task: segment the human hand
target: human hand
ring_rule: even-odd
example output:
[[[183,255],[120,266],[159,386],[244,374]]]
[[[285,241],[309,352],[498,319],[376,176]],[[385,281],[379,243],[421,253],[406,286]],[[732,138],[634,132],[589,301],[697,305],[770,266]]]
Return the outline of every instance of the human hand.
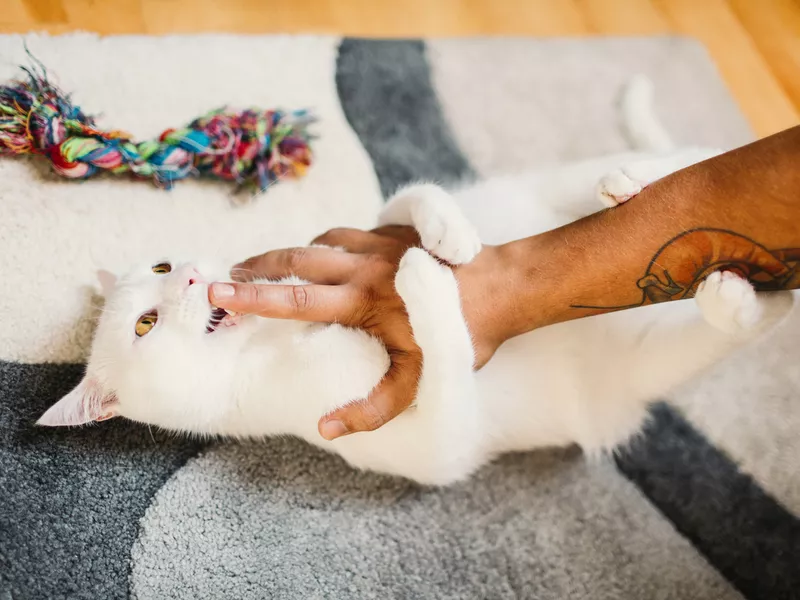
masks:
[[[410,247],[419,245],[419,239],[413,227],[387,226],[369,232],[351,229],[334,229],[315,239],[312,243],[340,247],[346,251],[315,247],[272,251],[249,259],[233,268],[234,285],[212,284],[208,297],[215,306],[271,318],[283,318],[317,322],[333,322],[365,330],[383,342],[392,361],[389,370],[367,399],[350,404],[322,417],[318,425],[321,437],[331,440],[349,433],[374,430],[398,415],[414,401],[422,368],[422,352],[415,342],[403,302],[395,290],[394,280],[401,258]],[[476,366],[483,366],[505,338],[500,330],[503,320],[497,310],[504,305],[496,297],[497,260],[494,246],[487,246],[472,263],[456,268],[466,318],[476,349]],[[306,285],[263,285],[248,283],[257,278],[278,279],[293,275],[313,283]]]

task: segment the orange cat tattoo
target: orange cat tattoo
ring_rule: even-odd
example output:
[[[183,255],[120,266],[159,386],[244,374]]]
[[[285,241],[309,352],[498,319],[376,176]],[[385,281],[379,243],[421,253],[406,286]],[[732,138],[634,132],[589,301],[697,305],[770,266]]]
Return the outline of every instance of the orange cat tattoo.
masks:
[[[800,248],[771,250],[743,235],[728,230],[709,228],[698,228],[681,233],[668,241],[655,253],[644,274],[637,282],[637,287],[642,290],[641,300],[635,304],[616,306],[600,306],[572,305],[572,308],[600,310],[617,310],[693,297],[698,287],[709,274],[715,271],[730,271],[750,281],[757,290],[762,291],[789,289],[800,287]]]

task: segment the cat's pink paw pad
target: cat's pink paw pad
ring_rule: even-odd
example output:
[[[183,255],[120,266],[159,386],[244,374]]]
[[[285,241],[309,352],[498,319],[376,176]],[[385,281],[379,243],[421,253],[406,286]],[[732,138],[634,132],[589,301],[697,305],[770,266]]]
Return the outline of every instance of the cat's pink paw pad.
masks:
[[[601,203],[610,208],[615,207],[627,201],[640,193],[646,185],[631,178],[625,173],[620,168],[602,177],[596,188],[596,196]]]

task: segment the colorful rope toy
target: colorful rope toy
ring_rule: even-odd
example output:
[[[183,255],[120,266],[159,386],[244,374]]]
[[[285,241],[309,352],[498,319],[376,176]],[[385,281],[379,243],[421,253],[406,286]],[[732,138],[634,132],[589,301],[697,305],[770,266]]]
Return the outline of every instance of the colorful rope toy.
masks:
[[[236,113],[215,110],[180,129],[168,129],[156,140],[133,142],[129,134],[119,131],[101,131],[95,128],[94,119],[72,104],[70,98],[48,81],[44,67],[40,65],[40,70],[23,68],[28,78],[0,86],[0,155],[40,154],[48,158],[56,172],[67,178],[84,179],[105,171],[117,174],[128,172],[139,178],[151,179],[160,187],[170,189],[176,181],[195,175],[208,176],[263,190],[283,178],[302,176],[311,163],[310,135],[306,127],[315,120],[307,112],[251,109]]]

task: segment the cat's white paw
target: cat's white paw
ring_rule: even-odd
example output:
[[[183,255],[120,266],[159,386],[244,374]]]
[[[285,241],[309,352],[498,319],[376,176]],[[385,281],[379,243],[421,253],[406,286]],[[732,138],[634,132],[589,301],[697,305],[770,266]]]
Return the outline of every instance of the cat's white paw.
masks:
[[[480,252],[482,245],[476,229],[449,194],[437,186],[427,186],[412,210],[412,220],[419,234],[423,247],[435,256],[453,265],[468,263]]]
[[[439,357],[446,355],[457,364],[467,365],[470,370],[473,363],[474,353],[470,336],[462,315],[460,299],[457,282],[451,269],[441,264],[424,250],[417,248],[410,248],[401,260],[395,279],[395,287],[406,307],[415,339],[425,355]]]
[[[453,265],[468,263],[480,252],[482,244],[475,228],[466,217],[452,196],[438,185],[422,183],[402,188],[389,200],[379,216],[379,225],[411,225],[416,229],[420,236],[423,247],[435,256]]]
[[[724,332],[734,334],[749,329],[758,323],[762,315],[762,309],[752,285],[746,280],[731,271],[718,271],[711,274],[701,283],[696,292],[695,299],[706,321],[714,327]]]
[[[410,312],[417,306],[429,306],[433,303],[440,304],[447,301],[449,295],[456,303],[460,303],[456,281],[449,268],[440,264],[425,251],[418,248],[410,248],[401,259],[395,279],[395,288]]]
[[[601,178],[596,187],[596,196],[601,203],[607,207],[612,208],[621,204],[640,193],[647,183],[636,180],[632,178],[621,169],[617,169]]]

